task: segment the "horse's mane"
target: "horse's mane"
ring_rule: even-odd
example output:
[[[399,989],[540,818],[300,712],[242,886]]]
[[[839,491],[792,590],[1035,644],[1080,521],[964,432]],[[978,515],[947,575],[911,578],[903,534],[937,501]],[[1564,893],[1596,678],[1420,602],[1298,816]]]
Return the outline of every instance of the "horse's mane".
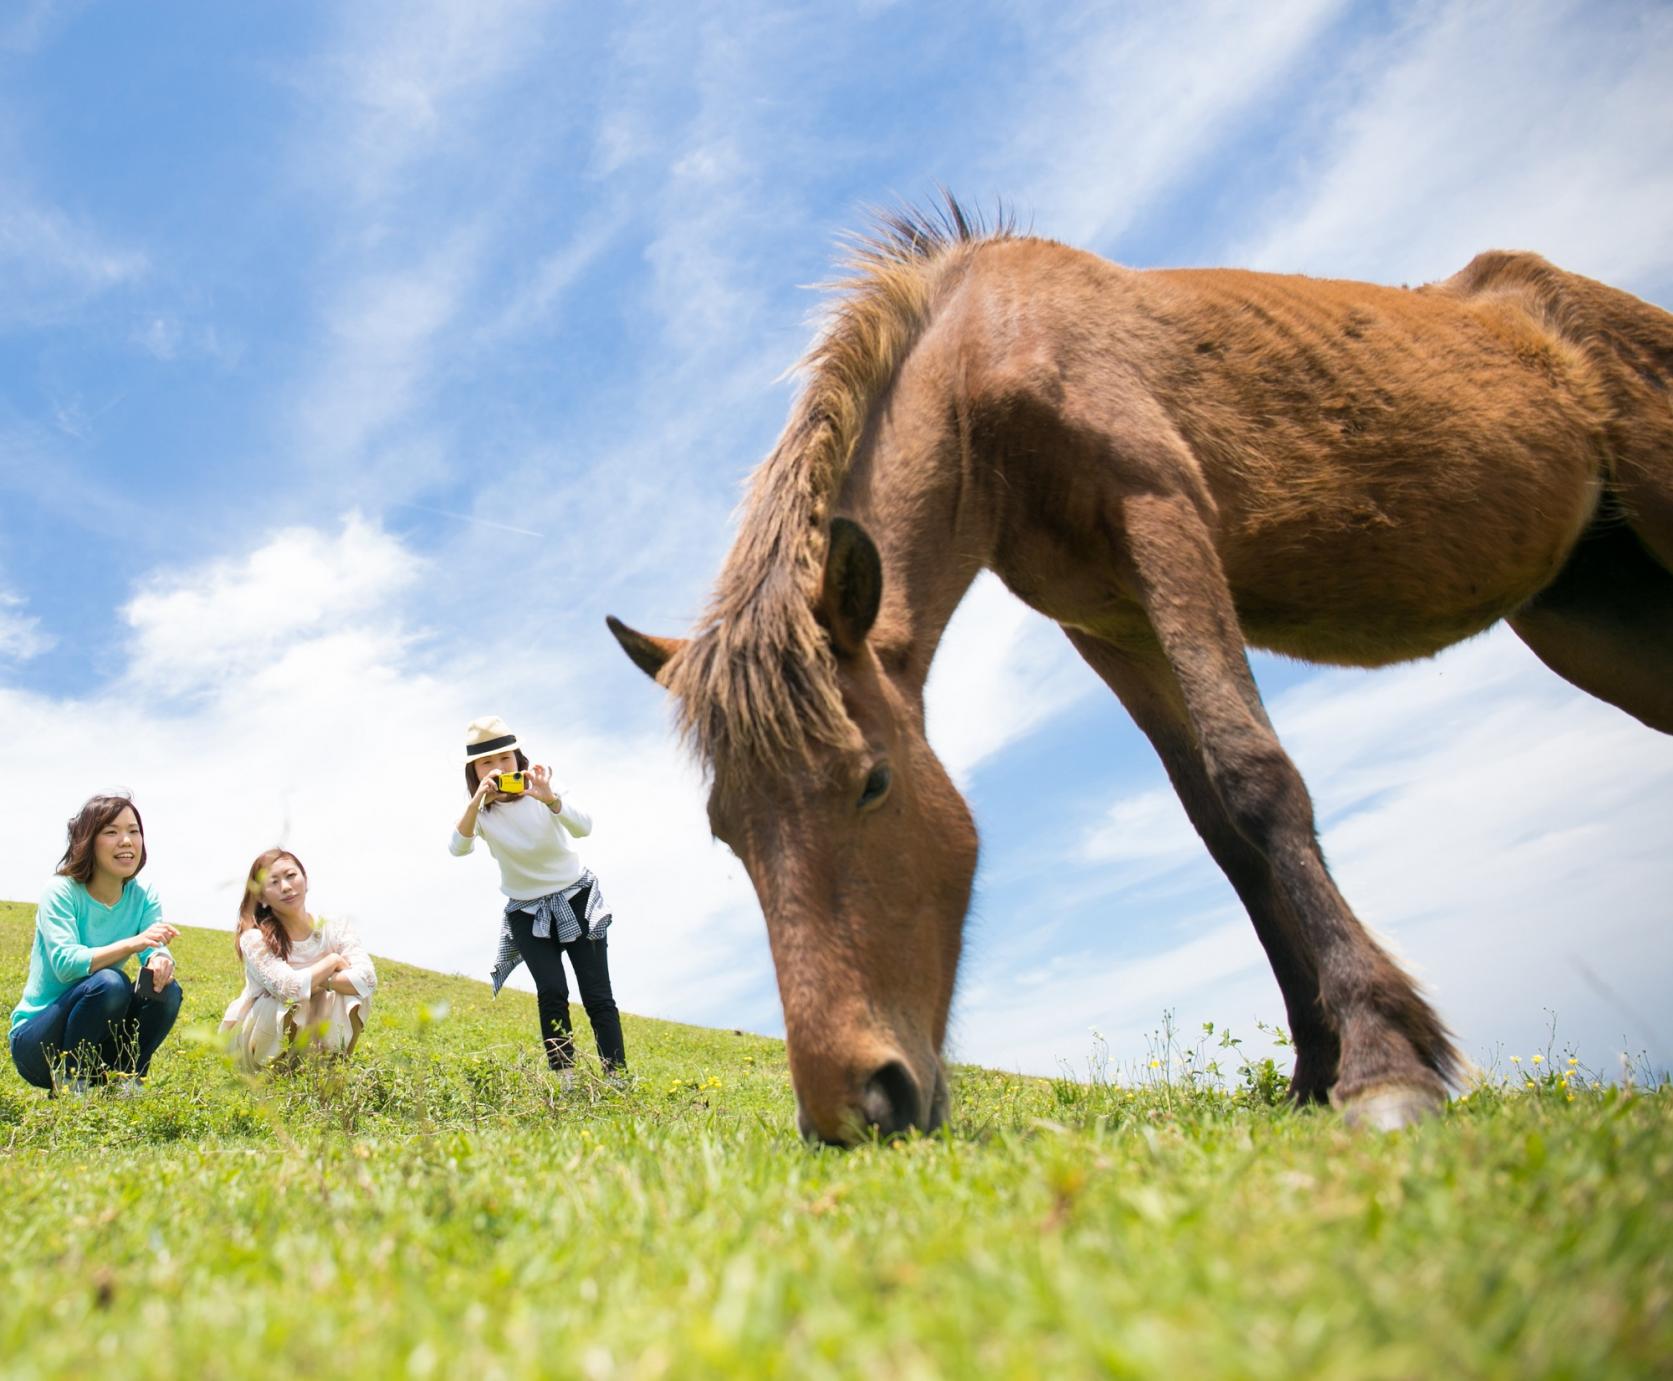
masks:
[[[676,697],[681,734],[709,767],[736,757],[779,766],[807,762],[816,744],[844,745],[857,734],[843,707],[829,642],[811,607],[821,582],[832,501],[845,475],[871,405],[922,332],[944,269],[966,246],[1016,233],[1002,209],[992,230],[948,197],[933,211],[905,208],[875,216],[870,231],[846,238],[841,277],[823,286],[834,294],[821,330],[795,371],[806,380],[777,444],[750,479],[740,528],[694,636],[669,664],[663,680]]]

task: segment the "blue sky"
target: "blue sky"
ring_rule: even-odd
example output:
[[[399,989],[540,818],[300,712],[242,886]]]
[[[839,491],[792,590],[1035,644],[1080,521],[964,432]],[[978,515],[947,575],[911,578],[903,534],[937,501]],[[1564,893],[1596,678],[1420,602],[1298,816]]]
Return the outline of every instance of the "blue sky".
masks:
[[[666,707],[603,633],[606,611],[664,633],[691,623],[729,540],[740,484],[781,427],[838,235],[893,199],[929,200],[937,187],[1133,266],[1221,263],[1412,284],[1444,276],[1488,246],[1526,247],[1667,306],[1673,302],[1673,11],[1650,5],[938,5],[593,7],[485,1],[347,6],[22,3],[0,17],[0,823],[0,896],[34,897],[61,849],[62,823],[91,789],[131,787],[148,816],[155,882],[175,920],[229,925],[247,860],[281,838],[306,860],[319,908],[351,914],[380,953],[478,975],[490,959],[496,908],[492,865],[447,856],[446,831],[462,805],[455,744],[469,717],[504,714],[599,820],[590,856],[614,897],[617,994],[631,1011],[775,1032],[778,1006],[758,910],[740,868],[706,833],[702,785],[668,733]],[[1550,1022],[1601,1069],[1624,1047],[1670,1063],[1673,744],[1557,682],[1502,629],[1431,662],[1369,675],[1257,660],[1278,728],[1314,787],[1329,856],[1350,899],[1424,977],[1472,1056],[1534,1049]],[[1017,1069],[1084,1068],[1096,1026],[1119,1059],[1136,1058],[1164,1009],[1246,1031],[1283,1013],[1246,921],[1184,822],[1147,747],[1055,630],[984,580],[955,620],[930,685],[929,733],[971,795],[985,848],[954,1037],[959,1056]]]

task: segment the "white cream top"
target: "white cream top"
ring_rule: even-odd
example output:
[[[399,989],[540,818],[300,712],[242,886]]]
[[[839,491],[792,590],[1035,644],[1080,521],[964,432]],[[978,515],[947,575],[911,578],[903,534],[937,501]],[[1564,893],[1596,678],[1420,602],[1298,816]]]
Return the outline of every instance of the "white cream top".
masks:
[[[346,920],[321,919],[311,935],[291,944],[288,960],[273,954],[264,934],[255,926],[243,933],[238,944],[247,972],[245,989],[228,1008],[222,1023],[232,1022],[256,998],[267,994],[288,1005],[306,1001],[312,996],[312,979],[308,969],[329,953],[342,954],[350,966],[343,972],[361,999],[369,999],[378,984],[371,958]]]
[[[569,839],[586,837],[592,830],[592,819],[559,792],[562,810],[555,814],[543,803],[529,796],[495,804],[491,810],[479,810],[473,838],[453,830],[449,848],[456,857],[472,852],[476,836],[484,839],[501,870],[501,893],[514,900],[532,900],[573,885],[582,876],[585,866]]]

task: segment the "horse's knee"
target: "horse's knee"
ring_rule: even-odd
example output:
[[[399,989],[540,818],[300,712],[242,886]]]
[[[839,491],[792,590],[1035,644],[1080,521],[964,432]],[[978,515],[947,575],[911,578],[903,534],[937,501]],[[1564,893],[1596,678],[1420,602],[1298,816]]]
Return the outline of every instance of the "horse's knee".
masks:
[[[1251,749],[1210,758],[1208,775],[1230,824],[1247,843],[1268,859],[1281,845],[1298,837],[1312,839],[1314,825],[1311,799],[1301,774],[1276,740]]]

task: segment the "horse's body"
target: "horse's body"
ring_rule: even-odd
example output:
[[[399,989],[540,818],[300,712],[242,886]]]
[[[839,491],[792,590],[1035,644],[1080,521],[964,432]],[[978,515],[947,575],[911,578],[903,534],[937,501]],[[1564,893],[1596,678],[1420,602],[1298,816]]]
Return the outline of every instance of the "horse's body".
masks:
[[[1368,666],[1432,654],[1505,618],[1550,667],[1666,733],[1673,720],[1673,316],[1529,255],[1485,254],[1453,278],[1418,291],[1229,271],[1130,271],[1047,240],[971,234],[955,206],[944,231],[909,219],[885,227],[808,361],[809,382],[775,451],[756,474],[743,524],[704,624],[689,642],[653,639],[611,623],[631,657],[677,694],[685,727],[714,772],[710,821],[748,866],[769,924],[804,1130],[834,1140],[939,1121],[946,1100],[940,1058],[976,851],[967,811],[922,737],[922,685],[950,614],[983,567],[1063,629],[1152,740],[1195,826],[1245,902],[1282,988],[1297,1049],[1296,1098],[1336,1101],[1371,1122],[1402,1123],[1438,1101],[1458,1062],[1442,1025],[1336,892],[1319,852],[1307,790],[1273,734],[1247,666],[1245,642],[1313,661]]]

